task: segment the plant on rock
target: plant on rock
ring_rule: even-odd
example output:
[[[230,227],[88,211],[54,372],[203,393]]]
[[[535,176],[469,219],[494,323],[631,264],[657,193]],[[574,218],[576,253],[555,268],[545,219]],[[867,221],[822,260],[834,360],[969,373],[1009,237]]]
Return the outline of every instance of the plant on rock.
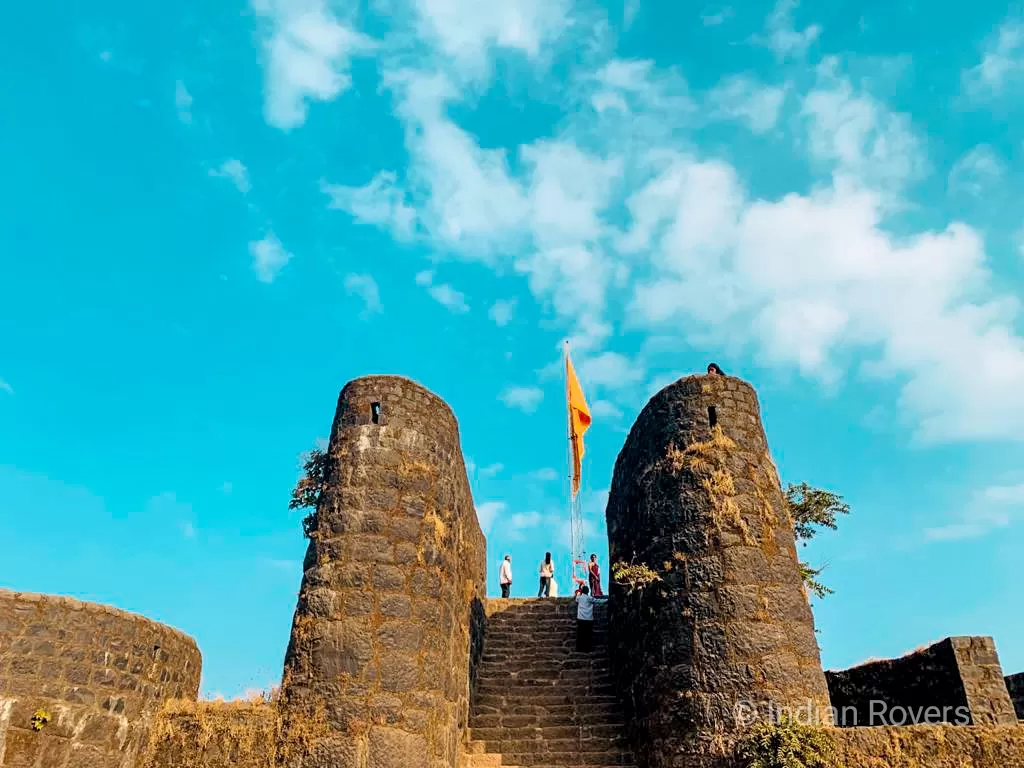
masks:
[[[751,728],[746,738],[738,744],[736,754],[740,768],[843,768],[834,741],[822,728],[799,725],[788,718],[776,723],[762,723]]]
[[[657,581],[661,581],[660,576],[653,570],[644,564],[637,564],[633,562],[627,563],[619,561],[612,565],[612,578],[614,582],[626,588],[628,594],[641,590]]]
[[[849,513],[850,509],[841,496],[831,492],[811,487],[805,482],[797,485],[786,485],[785,496],[788,510],[793,522],[797,541],[806,546],[807,542],[817,534],[819,528],[837,529],[837,515]],[[804,562],[800,562],[800,569],[806,589],[820,599],[834,592],[817,579],[825,567],[815,568]]]
[[[292,491],[289,509],[311,508],[312,510],[302,521],[304,534],[308,539],[316,529],[317,522],[316,509],[326,484],[327,464],[327,456],[324,450],[316,448],[304,456],[303,474]]]

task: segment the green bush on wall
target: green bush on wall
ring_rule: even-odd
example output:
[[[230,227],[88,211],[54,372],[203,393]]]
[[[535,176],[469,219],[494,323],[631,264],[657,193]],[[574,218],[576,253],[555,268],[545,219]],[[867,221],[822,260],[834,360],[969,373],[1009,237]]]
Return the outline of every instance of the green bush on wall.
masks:
[[[740,768],[842,768],[835,745],[831,737],[820,728],[799,725],[788,719],[778,723],[759,724],[751,728],[746,738],[738,745],[737,756]]]

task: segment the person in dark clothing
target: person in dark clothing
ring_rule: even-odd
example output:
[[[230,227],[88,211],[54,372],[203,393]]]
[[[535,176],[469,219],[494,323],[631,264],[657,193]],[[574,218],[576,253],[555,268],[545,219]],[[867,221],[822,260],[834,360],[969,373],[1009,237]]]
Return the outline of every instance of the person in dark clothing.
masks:
[[[717,364],[712,362],[708,365],[707,369],[707,373],[710,374],[725,375],[721,368]]]

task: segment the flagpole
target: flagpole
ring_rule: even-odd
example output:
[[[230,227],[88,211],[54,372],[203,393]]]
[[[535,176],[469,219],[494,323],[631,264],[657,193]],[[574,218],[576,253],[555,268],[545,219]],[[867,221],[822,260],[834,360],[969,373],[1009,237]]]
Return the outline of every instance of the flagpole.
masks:
[[[568,503],[570,542],[570,555],[569,559],[570,575],[569,585],[573,584],[572,577],[575,573],[573,560],[576,554],[574,550],[575,538],[575,517],[573,513],[573,481],[572,436],[572,418],[570,398],[570,388],[568,372],[569,356],[569,342],[567,338],[564,343],[563,368],[565,383],[565,398],[567,413],[567,431],[566,450],[569,504]]]

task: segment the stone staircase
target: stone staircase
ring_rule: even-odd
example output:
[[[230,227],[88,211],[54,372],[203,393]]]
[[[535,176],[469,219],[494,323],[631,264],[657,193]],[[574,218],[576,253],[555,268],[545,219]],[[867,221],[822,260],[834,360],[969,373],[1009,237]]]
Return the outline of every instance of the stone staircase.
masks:
[[[484,652],[471,705],[469,742],[465,745],[464,768],[498,768],[505,765],[527,768],[622,768],[636,765],[626,739],[625,723],[611,678],[608,655],[606,606],[596,607],[592,652],[580,653],[575,650],[576,603],[572,598],[488,600],[488,624],[485,636]]]

